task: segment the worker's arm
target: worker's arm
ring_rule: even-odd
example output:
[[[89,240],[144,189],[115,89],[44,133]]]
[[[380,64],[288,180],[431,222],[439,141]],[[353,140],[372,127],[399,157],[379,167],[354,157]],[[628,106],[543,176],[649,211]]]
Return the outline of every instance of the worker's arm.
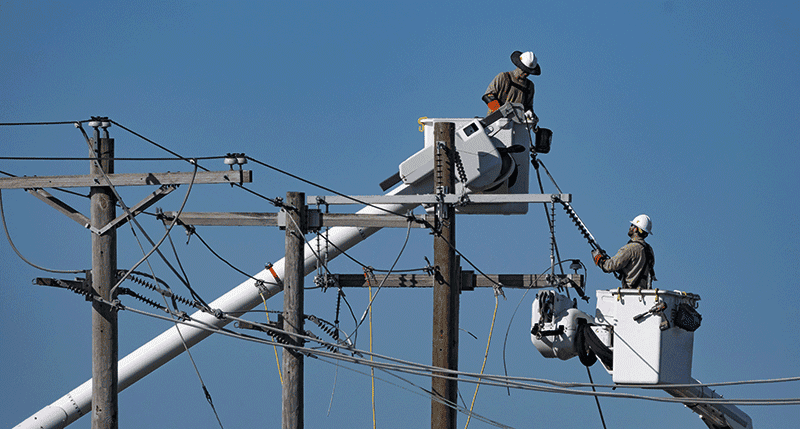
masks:
[[[482,98],[483,101],[488,105],[490,112],[493,112],[500,108],[501,105],[495,94],[491,93],[486,93]]]
[[[488,106],[491,113],[498,109],[505,101],[501,101],[498,97],[501,92],[501,88],[503,84],[504,73],[500,73],[491,81],[484,94],[482,99]]]
[[[627,266],[631,261],[633,254],[629,244],[621,248],[614,257],[609,257],[596,251],[593,251],[593,258],[597,266],[601,268],[605,272],[610,272],[617,271]]]

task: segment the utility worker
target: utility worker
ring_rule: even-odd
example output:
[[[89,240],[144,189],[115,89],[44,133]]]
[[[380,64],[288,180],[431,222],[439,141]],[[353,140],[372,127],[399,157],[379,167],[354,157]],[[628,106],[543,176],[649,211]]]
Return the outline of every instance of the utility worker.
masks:
[[[641,214],[632,220],[628,233],[630,241],[618,251],[614,257],[610,257],[596,248],[592,251],[593,261],[605,272],[616,272],[621,280],[623,288],[635,288],[652,289],[652,281],[656,280],[654,271],[655,259],[652,247],[644,239],[651,234],[652,223],[650,217],[645,214]]]
[[[522,104],[525,112],[525,119],[535,127],[538,123],[538,118],[533,111],[534,83],[527,78],[530,75],[540,76],[541,70],[536,57],[533,52],[526,52],[514,51],[511,55],[511,61],[517,67],[514,71],[499,73],[489,85],[482,99],[489,107],[488,113],[494,112],[502,105],[509,102]]]

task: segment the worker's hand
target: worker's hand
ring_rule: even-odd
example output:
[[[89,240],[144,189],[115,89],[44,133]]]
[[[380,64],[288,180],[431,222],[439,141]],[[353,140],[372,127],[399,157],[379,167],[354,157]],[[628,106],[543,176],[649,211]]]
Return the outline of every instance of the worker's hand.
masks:
[[[501,105],[499,101],[496,97],[495,95],[490,93],[491,94],[485,94],[482,98],[482,99],[488,106],[491,112],[495,111],[501,107]]]
[[[534,128],[536,127],[539,121],[539,119],[533,111],[529,110],[524,113],[526,122],[531,123]]]
[[[591,253],[592,253],[592,257],[595,263],[598,267],[602,268],[603,264],[608,258],[606,254],[601,251],[597,249],[593,249]]]

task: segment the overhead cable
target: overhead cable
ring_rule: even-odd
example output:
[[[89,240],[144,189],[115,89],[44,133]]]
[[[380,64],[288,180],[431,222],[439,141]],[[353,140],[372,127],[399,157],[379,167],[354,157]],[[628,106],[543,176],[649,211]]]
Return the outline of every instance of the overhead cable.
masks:
[[[587,396],[599,396],[632,399],[641,399],[658,402],[726,404],[737,405],[800,405],[800,398],[758,399],[697,398],[664,398],[614,392],[594,392],[555,386],[593,386],[588,383],[568,383],[524,377],[509,377],[486,374],[482,375],[419,364],[358,349],[348,350],[361,355],[372,355],[392,363],[373,361],[356,356],[311,349],[306,347],[280,343],[244,334],[234,332],[228,329],[206,324],[196,320],[176,322],[232,337],[269,345],[277,344],[283,347],[353,363],[365,365],[372,365],[390,370],[432,377],[449,378],[463,382],[476,383],[478,378],[489,381],[480,381],[484,384],[501,387],[508,383],[516,389]],[[136,313],[173,322],[173,320],[166,317],[118,305],[123,310],[127,309]],[[617,388],[626,387],[632,388],[654,387],[650,385],[646,386],[622,385],[593,385],[597,387]],[[320,339],[286,332],[286,334],[313,342],[326,343]],[[714,384],[697,384],[679,385],[669,385],[670,388],[710,386]],[[242,320],[226,313],[223,317],[233,320]],[[800,378],[793,377],[789,379],[777,379],[781,381],[798,381]],[[535,385],[529,383],[543,383],[554,387]],[[282,331],[268,327],[277,332]],[[339,345],[327,343],[334,347]]]
[[[37,269],[48,272],[55,273],[66,273],[73,274],[86,272],[83,270],[61,270],[45,268],[33,263],[24,257],[14,244],[9,233],[5,216],[2,198],[2,192],[0,189],[0,216],[2,219],[3,227],[8,241],[10,245],[17,255],[21,259],[28,264]]]

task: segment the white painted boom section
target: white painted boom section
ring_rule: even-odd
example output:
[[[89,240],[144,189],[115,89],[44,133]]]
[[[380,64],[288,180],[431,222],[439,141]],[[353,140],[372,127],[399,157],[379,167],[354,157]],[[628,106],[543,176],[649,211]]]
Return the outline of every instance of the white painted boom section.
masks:
[[[190,348],[213,333],[209,330],[198,326],[208,325],[219,328],[228,324],[230,320],[221,320],[208,313],[198,311],[191,316],[197,327],[182,324],[171,328],[120,360],[118,366],[118,384],[120,392],[159,367],[182,353],[185,349],[181,336]],[[15,427],[21,429],[58,429],[66,427],[91,410],[92,380],[90,379],[50,405],[39,411]],[[261,297],[253,279],[249,279],[209,304],[210,308],[232,313],[250,310],[261,302]],[[322,254],[330,260],[340,255],[339,249],[346,251],[378,231],[381,228],[333,227],[328,234],[328,239],[335,246],[326,246],[324,242],[319,243]],[[265,269],[253,276],[267,283],[268,291],[263,298],[269,298],[282,290],[281,286],[276,284],[270,271]],[[402,185],[386,195],[405,195],[421,192],[429,191],[432,186],[429,181],[415,186]],[[305,247],[305,275],[311,274],[316,267],[316,257],[311,249],[317,249],[317,238]],[[403,214],[414,208],[417,204],[392,204],[378,206],[389,211]],[[283,278],[285,270],[285,259],[283,258],[272,266],[279,278]],[[387,214],[376,207],[369,206],[360,210],[358,214]]]

